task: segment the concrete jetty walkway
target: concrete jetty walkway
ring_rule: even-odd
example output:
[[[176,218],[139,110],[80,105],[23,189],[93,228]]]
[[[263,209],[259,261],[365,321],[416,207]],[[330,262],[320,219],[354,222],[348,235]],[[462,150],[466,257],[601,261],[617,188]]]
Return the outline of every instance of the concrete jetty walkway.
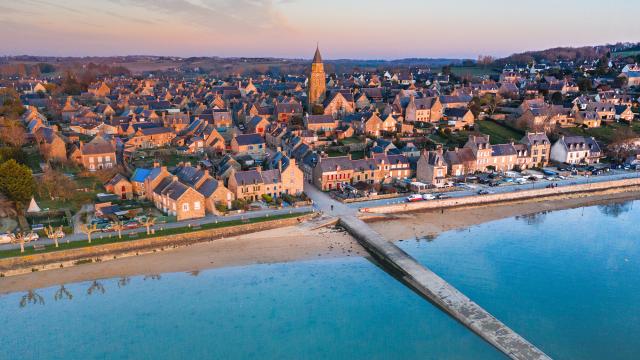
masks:
[[[401,249],[370,228],[367,224],[353,215],[341,215],[340,224],[385,267],[390,270],[415,290],[427,298],[512,359],[549,359],[551,358],[490,314],[451,285],[414,259]]]

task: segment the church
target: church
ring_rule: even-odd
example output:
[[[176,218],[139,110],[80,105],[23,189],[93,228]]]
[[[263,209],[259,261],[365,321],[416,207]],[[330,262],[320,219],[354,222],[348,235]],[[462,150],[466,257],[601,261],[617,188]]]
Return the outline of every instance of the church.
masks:
[[[317,46],[312,63],[308,89],[308,112],[313,113],[314,106],[321,105],[325,99],[326,93],[326,78],[321,55],[318,47]]]

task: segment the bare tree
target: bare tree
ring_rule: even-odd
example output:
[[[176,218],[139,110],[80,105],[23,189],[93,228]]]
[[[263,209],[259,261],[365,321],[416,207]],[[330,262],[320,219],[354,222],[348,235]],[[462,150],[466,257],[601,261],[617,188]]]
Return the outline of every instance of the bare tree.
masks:
[[[142,220],[141,224],[146,227],[146,231],[147,235],[150,235],[151,233],[151,227],[155,224],[156,218],[152,217],[147,217],[143,222]]]
[[[54,229],[50,224],[47,228],[46,226],[44,230],[48,238],[54,240],[55,247],[58,248],[60,243],[57,241],[65,236],[63,229],[62,231],[62,226],[58,226],[60,227]]]
[[[13,234],[12,241],[14,243],[19,243],[20,245],[20,252],[23,253],[24,253],[25,250],[24,247],[26,240],[26,236],[24,233],[20,232],[19,232],[14,235]]]
[[[91,243],[91,237],[93,233],[98,231],[97,226],[97,224],[88,225],[84,224],[81,224],[80,226],[80,230],[81,232],[86,234],[87,235],[88,243]]]
[[[124,223],[121,221],[116,221],[111,223],[111,226],[113,230],[117,231],[118,235],[118,238],[121,239],[121,233],[125,228]]]

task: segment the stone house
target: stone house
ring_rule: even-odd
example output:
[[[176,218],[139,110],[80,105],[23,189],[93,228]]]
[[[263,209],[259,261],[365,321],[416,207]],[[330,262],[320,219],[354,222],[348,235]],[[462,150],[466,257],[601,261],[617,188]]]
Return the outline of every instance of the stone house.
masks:
[[[248,155],[256,159],[262,159],[266,154],[266,146],[264,138],[258,134],[243,134],[235,136],[231,141],[231,150],[234,154],[239,155]]]
[[[126,145],[146,149],[166,146],[170,144],[172,139],[176,137],[176,135],[173,129],[164,127],[147,127],[145,128],[139,128],[132,137],[127,141]]]
[[[351,114],[355,112],[355,103],[352,94],[337,91],[333,93],[324,101],[323,106],[325,115],[330,115],[335,118],[340,118],[348,114]]]
[[[531,159],[531,165],[539,167],[543,167],[548,165],[550,158],[551,144],[548,138],[544,132],[528,132],[520,141],[520,143],[525,145],[527,149],[529,156]]]
[[[87,143],[80,142],[78,157],[74,160],[87,169],[93,171],[112,168],[116,166],[116,152],[115,147],[112,142],[101,136],[97,136]]]
[[[159,184],[153,189],[153,200],[156,207],[168,215],[176,216],[177,221],[188,220],[188,219],[201,218],[205,216],[205,199],[203,195],[194,189],[180,182],[176,176],[168,176],[161,180]]]
[[[338,128],[339,122],[330,115],[307,115],[304,120],[304,122],[306,129],[316,132],[333,132]]]
[[[418,181],[423,182],[436,187],[443,187],[446,183],[447,172],[448,168],[443,153],[442,148],[440,148],[435,151],[423,151],[420,156],[417,162],[416,177]]]
[[[56,132],[52,128],[46,127],[40,127],[35,131],[34,136],[39,148],[39,150],[45,159],[56,161],[63,161],[67,160],[66,142],[63,137]]]
[[[257,201],[261,199],[264,194],[274,198],[280,197],[285,194],[298,195],[303,192],[304,180],[304,176],[302,171],[296,164],[296,159],[287,159],[279,160],[277,169],[264,170],[260,167],[253,170],[243,171],[233,171],[228,181],[228,187],[237,199],[242,199],[248,201]]]
[[[124,176],[118,173],[110,180],[104,184],[105,190],[110,193],[117,195],[121,199],[133,199],[134,194],[133,190],[133,186],[131,182]]]

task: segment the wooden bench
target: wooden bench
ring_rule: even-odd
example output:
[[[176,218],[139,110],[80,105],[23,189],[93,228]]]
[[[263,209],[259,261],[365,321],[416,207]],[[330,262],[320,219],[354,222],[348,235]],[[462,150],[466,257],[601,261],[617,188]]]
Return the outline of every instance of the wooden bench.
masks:
[[[33,248],[36,251],[40,251],[45,249],[45,246],[41,244],[35,244],[34,243]]]

